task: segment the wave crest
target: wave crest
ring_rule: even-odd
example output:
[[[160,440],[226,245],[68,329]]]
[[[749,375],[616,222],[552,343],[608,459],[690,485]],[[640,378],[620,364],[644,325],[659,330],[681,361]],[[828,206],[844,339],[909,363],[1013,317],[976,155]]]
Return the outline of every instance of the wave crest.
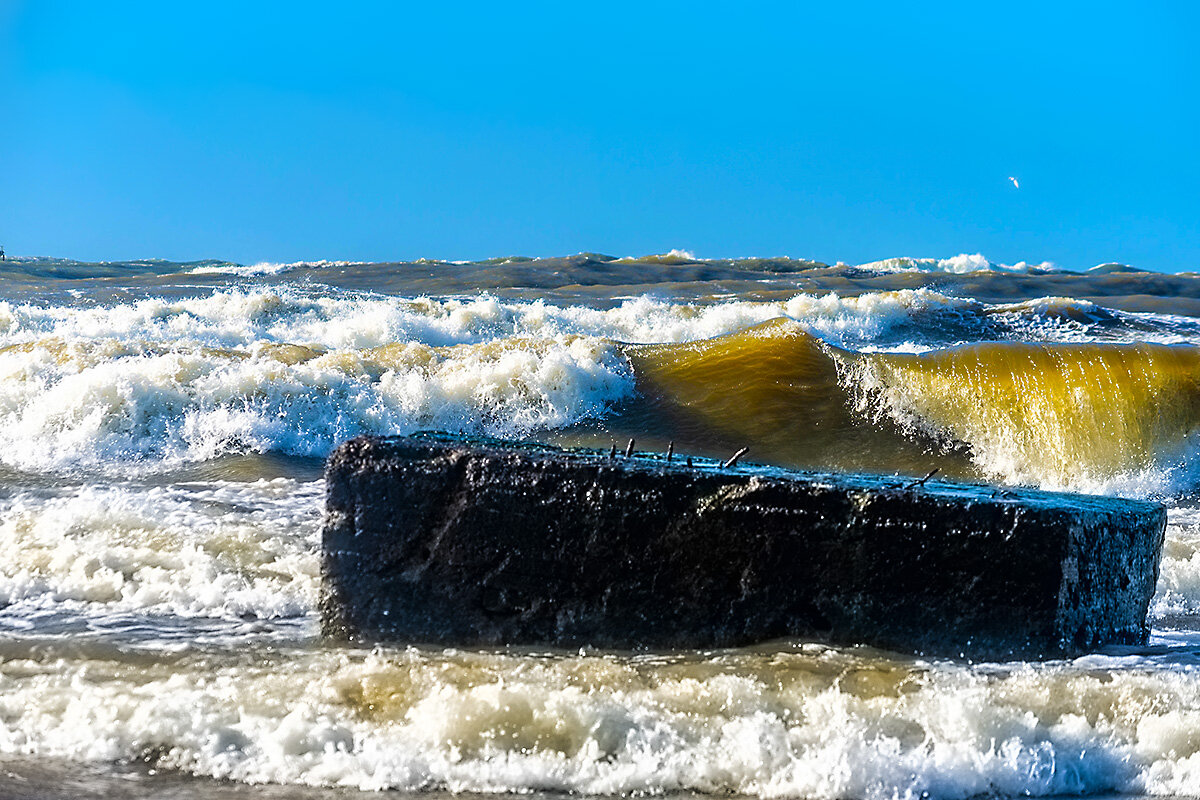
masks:
[[[51,338],[0,349],[0,461],[18,469],[39,470],[87,466],[124,468],[137,463],[160,462],[168,465],[207,460],[230,453],[274,451],[296,455],[325,456],[338,442],[362,433],[401,433],[427,427],[517,437],[535,430],[562,427],[599,415],[631,389],[628,365],[608,342],[583,336],[549,340],[516,338],[438,348],[410,341],[361,350],[327,350],[300,345],[260,345],[250,350],[192,347],[108,339],[68,343]]]
[[[1197,471],[1196,432],[1200,425],[1200,349],[1193,345],[994,342],[912,353],[851,351],[825,343],[791,320],[780,319],[734,334],[699,343],[651,346],[631,353],[647,404],[660,411],[656,418],[678,438],[695,444],[719,435],[724,445],[753,441],[757,458],[802,466],[920,474],[937,465],[947,474],[1069,490],[1143,495],[1191,492]]]
[[[1013,483],[1032,483],[1048,488],[1084,490],[1165,490],[1195,448],[1195,433],[1200,421],[1200,351],[1195,346],[1082,344],[1078,345],[1018,343],[975,344],[926,354],[838,355],[845,367],[843,381],[853,390],[858,410],[874,418],[885,414],[904,426],[941,439],[969,444],[973,458],[985,473]]]

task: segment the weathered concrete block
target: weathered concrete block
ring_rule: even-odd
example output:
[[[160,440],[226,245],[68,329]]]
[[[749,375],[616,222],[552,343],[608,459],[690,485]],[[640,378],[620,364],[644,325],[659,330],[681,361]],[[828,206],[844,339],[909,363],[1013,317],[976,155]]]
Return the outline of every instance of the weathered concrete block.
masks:
[[[740,645],[780,637],[812,638],[910,651],[975,656],[1070,654],[1114,643],[1145,643],[1147,607],[1155,586],[1165,524],[1164,508],[1148,502],[935,482],[915,487],[898,479],[699,464],[694,468],[656,456],[633,457],[433,436],[358,439],[343,444],[327,462],[327,513],[323,535],[323,631],[331,637],[461,645],[523,644],[625,648],[705,648]]]

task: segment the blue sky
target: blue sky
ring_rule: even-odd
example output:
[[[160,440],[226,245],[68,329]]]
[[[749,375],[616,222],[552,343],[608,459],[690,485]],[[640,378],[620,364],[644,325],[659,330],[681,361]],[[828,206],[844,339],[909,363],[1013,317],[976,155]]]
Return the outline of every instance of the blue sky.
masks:
[[[737,3],[439,3],[77,2],[0,0],[0,240],[10,252],[102,260],[145,257],[240,260],[475,258],[512,254],[553,255],[589,250],[627,256],[683,248],[707,257],[784,254],[830,261],[982,252],[996,261],[1050,261],[1074,269],[1114,260],[1163,271],[1200,268],[1200,12],[1190,3]]]

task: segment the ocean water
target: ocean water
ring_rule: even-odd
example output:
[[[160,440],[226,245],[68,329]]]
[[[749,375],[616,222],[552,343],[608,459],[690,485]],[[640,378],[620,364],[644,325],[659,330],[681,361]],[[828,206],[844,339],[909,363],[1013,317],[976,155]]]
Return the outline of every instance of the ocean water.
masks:
[[[240,264],[9,259],[0,271],[0,797],[335,798],[386,789],[444,799],[447,793],[883,798],[1060,795],[1200,795],[1200,275],[1160,275],[1113,264],[1078,273],[1041,265],[996,265],[979,255],[830,265],[791,259],[701,260],[679,252],[629,260],[595,255],[474,262]],[[746,446],[758,463],[920,476],[937,467],[946,477],[1163,500],[1170,513],[1149,647],[1116,649],[1069,661],[973,663],[790,640],[716,652],[494,651],[330,645],[319,638],[316,612],[323,459],[338,442],[360,433],[404,433],[428,428],[605,448],[616,442],[716,457]]]

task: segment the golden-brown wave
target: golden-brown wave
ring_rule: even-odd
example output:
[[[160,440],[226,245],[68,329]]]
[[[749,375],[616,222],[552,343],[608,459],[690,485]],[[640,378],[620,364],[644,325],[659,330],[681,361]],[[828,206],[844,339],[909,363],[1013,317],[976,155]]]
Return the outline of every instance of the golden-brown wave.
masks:
[[[796,466],[920,474],[937,465],[945,474],[1077,489],[1103,486],[1107,480],[1152,471],[1168,471],[1184,463],[1200,420],[1200,347],[1150,344],[990,342],[921,353],[856,353],[824,344],[793,321],[779,319],[724,337],[693,343],[628,347],[642,401],[612,426],[614,434],[635,433],[638,427],[659,433],[652,441],[675,439],[677,447],[716,455],[747,445],[758,460]]]

